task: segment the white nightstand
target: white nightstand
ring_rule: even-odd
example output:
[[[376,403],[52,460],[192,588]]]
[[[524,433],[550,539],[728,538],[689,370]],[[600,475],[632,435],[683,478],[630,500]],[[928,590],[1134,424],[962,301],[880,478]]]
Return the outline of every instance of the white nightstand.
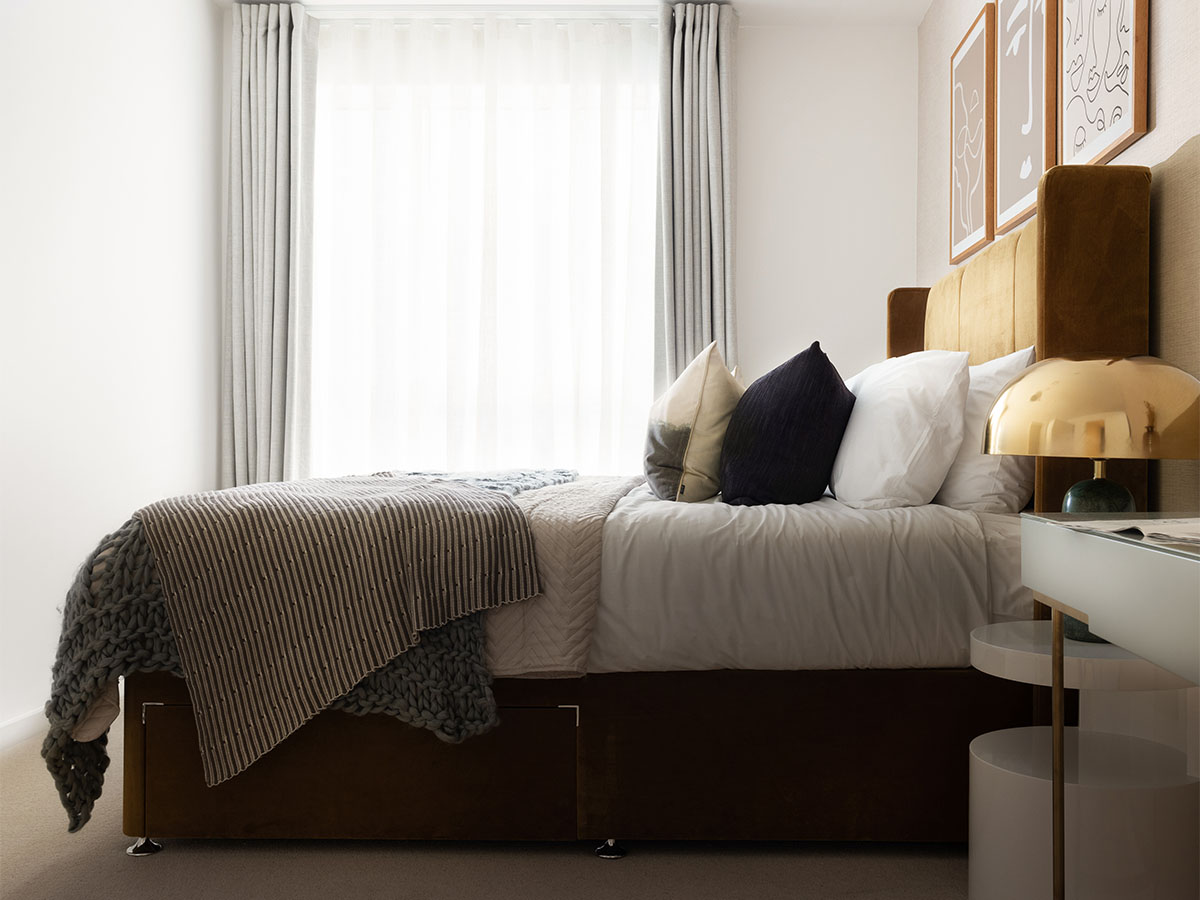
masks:
[[[1200,684],[1200,547],[1149,543],[1131,535],[1081,532],[1065,527],[1062,522],[1081,519],[1067,514],[1021,515],[1022,580],[1047,605],[1082,619],[1093,632],[1173,672],[1193,684]],[[1152,520],[1152,516],[1123,514],[1119,518]]]
[[[1064,731],[1063,801],[1069,826],[1065,831],[1065,897],[1128,900],[1139,897],[1193,899],[1197,896],[1200,801],[1200,782],[1189,773],[1185,749],[1130,735],[1071,728]],[[1052,846],[1053,740],[1050,726],[1002,730],[979,736],[970,745],[970,805],[969,900],[1021,900],[1051,897],[1053,883]],[[1180,703],[1188,681],[1115,645],[1067,641],[1062,666],[1064,687],[1081,689],[1081,708],[1087,698],[1109,696],[1092,692],[1157,692]],[[1052,684],[1052,629],[1050,621],[1001,623],[976,629],[971,636],[972,665],[989,674],[1032,684]]]
[[[1047,654],[1054,709],[1050,728],[1019,729],[982,736],[972,743],[971,900],[995,897],[1183,898],[1193,900],[1200,895],[1198,821],[1200,814],[1200,787],[1196,778],[1197,716],[1186,711],[1182,748],[1125,734],[1064,728],[1063,716],[1066,673],[1085,691],[1105,685],[1194,696],[1196,691],[1171,691],[1172,678],[1200,682],[1200,555],[1195,548],[1161,546],[1125,536],[1081,532],[1063,526],[1069,515],[1022,515],[1022,579],[1052,611],[1049,632],[997,626],[973,636],[973,656],[987,672],[1045,684],[1045,664],[1035,657]],[[1139,653],[1143,661],[1117,648],[1063,641],[1063,614],[1082,619],[1098,635]],[[1051,851],[1048,876],[1044,865],[1047,818]],[[1154,673],[1145,660],[1153,661],[1171,672]]]
[[[1089,625],[1095,634],[1129,649],[1195,684],[1200,682],[1200,553],[1196,548],[1155,544],[1127,534],[1089,533],[1068,528],[1064,523],[1082,518],[1065,514],[1021,515],[1022,580],[1052,612],[1052,791],[1053,899],[1065,898],[1065,736],[1063,722],[1064,661],[1063,616],[1069,614]],[[1152,521],[1154,515],[1124,516]],[[1190,891],[1189,900],[1200,894],[1197,890]]]

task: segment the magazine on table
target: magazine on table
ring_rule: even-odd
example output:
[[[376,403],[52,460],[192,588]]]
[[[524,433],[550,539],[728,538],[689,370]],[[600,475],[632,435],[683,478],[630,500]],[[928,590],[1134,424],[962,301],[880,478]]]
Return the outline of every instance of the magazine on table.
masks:
[[[1140,534],[1145,541],[1156,543],[1184,544],[1200,546],[1200,517],[1185,517],[1187,518],[1135,519],[1125,519],[1109,518],[1093,520],[1073,520],[1060,523],[1074,530],[1107,533],[1121,533]]]

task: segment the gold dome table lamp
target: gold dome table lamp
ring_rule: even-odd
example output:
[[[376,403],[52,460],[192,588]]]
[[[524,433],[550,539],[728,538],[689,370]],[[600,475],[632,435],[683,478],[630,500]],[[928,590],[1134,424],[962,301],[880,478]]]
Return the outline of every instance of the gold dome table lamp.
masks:
[[[1062,512],[1080,514],[1134,512],[1134,498],[1125,487],[1105,478],[1108,459],[1200,459],[1200,380],[1152,356],[1126,358],[1052,358],[1041,361],[1023,371],[1000,392],[985,421],[983,448],[984,453],[1053,457],[1090,458],[1094,464],[1094,477],[1078,482],[1066,492]],[[1068,617],[1064,627],[1069,638],[1098,641],[1082,623]]]

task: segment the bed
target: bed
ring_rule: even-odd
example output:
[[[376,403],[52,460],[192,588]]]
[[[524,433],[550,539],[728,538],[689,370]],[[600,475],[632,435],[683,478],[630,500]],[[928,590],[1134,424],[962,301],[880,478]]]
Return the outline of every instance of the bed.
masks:
[[[136,837],[574,840],[578,839],[964,841],[967,835],[968,743],[982,732],[1032,723],[1040,714],[1031,688],[969,669],[965,628],[981,616],[1022,615],[1020,602],[962,613],[951,648],[915,644],[910,658],[871,662],[853,647],[820,659],[816,668],[786,655],[790,641],[732,660],[715,644],[694,658],[654,637],[639,650],[628,635],[653,632],[652,616],[634,627],[619,614],[621,567],[606,571],[610,592],[599,613],[594,657],[584,678],[498,678],[493,685],[503,724],[485,735],[451,746],[386,716],[323,712],[240,775],[210,789],[205,785],[188,687],[181,679],[160,673],[131,675],[125,682],[124,832]],[[1072,354],[1138,355],[1149,351],[1149,176],[1144,167],[1055,167],[1041,181],[1036,219],[996,242],[931,287],[895,289],[887,301],[887,352],[890,357],[922,349],[969,350],[973,365],[1033,344],[1039,358]],[[1057,510],[1066,487],[1088,474],[1086,461],[1038,460],[1033,508]],[[1146,464],[1113,462],[1110,476],[1127,484],[1145,509]],[[936,597],[905,627],[916,636],[953,597]],[[982,535],[997,552],[1013,552],[1002,521]],[[648,502],[634,490],[615,510],[623,516]],[[737,643],[753,643],[751,627]],[[659,671],[618,671],[641,666]]]

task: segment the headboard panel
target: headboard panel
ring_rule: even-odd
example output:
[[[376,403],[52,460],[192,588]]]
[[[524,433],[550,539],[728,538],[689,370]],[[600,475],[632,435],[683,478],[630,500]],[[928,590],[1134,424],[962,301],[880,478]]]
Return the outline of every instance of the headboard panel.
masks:
[[[925,311],[923,349],[958,349],[960,328],[961,298],[961,283],[964,267],[959,267],[944,276],[930,289]]]
[[[886,339],[888,356],[893,357],[924,349],[924,321],[926,302],[930,289],[922,287],[896,288],[888,295],[888,315]]]
[[[900,289],[889,296],[888,354],[896,355],[918,349],[967,350],[974,365],[1033,344],[1038,359],[1059,356],[1131,356],[1149,353],[1149,169],[1130,166],[1057,166],[1044,173],[1039,186],[1037,216],[1027,226],[993,243],[928,289]],[[1034,504],[1036,511],[1058,510],[1067,487],[1090,473],[1087,460],[1038,459]],[[1113,462],[1109,473],[1132,490],[1139,509],[1146,509],[1146,463],[1134,461]]]

